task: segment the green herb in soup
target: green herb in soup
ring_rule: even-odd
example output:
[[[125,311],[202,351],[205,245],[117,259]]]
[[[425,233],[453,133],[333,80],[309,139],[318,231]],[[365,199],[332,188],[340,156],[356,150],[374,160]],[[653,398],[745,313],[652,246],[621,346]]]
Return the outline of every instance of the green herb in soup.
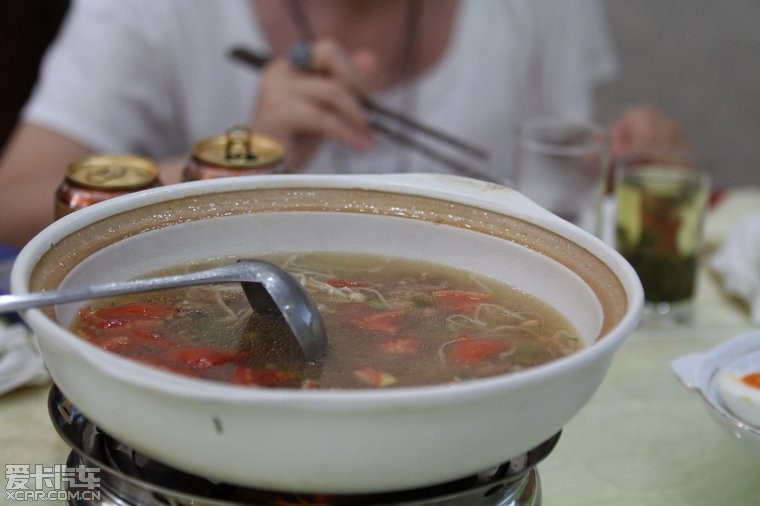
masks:
[[[328,353],[319,364],[305,362],[282,317],[252,312],[239,284],[222,284],[176,289],[102,300],[80,309],[71,330],[101,348],[148,364],[194,377],[249,386],[324,389],[376,388],[450,383],[512,372],[539,365],[577,351],[583,345],[574,328],[559,313],[531,295],[479,275],[426,262],[380,256],[326,253],[258,257],[279,265],[295,276],[314,300],[324,320],[329,342]],[[157,274],[165,274],[210,267],[208,262]]]

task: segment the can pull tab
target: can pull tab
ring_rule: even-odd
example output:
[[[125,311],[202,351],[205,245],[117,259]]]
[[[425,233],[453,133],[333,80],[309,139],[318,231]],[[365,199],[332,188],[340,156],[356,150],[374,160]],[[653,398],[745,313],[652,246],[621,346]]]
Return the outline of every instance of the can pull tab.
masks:
[[[251,133],[249,128],[245,125],[235,125],[226,130],[225,134],[227,142],[225,154],[227,161],[233,164],[239,164],[248,163],[257,159],[251,148]]]

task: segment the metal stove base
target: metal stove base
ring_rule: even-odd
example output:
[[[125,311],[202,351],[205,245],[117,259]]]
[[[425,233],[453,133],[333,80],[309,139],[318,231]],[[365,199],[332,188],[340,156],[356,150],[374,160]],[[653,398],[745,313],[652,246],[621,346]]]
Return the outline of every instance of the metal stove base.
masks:
[[[326,501],[306,502],[296,498],[291,503],[286,494],[275,502],[260,503],[244,502],[187,496],[172,490],[159,491],[136,486],[110,474],[108,469],[101,469],[101,483],[95,494],[85,494],[80,499],[73,498],[68,502],[72,506],[275,506],[297,506],[307,504],[323,506],[359,505],[364,506],[541,506],[540,478],[536,469],[532,468],[519,479],[509,483],[502,483],[488,487],[482,487],[456,493],[421,499],[403,499],[403,492],[398,493],[397,500],[378,502],[365,502],[359,499],[335,497]],[[94,464],[72,450],[67,461],[67,467],[74,468],[83,465],[91,468]]]
[[[97,486],[87,489],[77,473],[76,479],[69,484],[70,505],[144,506],[434,506],[539,506],[541,502],[541,487],[536,465],[551,452],[559,438],[559,433],[527,453],[480,473],[449,482],[410,490],[352,495],[310,494],[263,490],[221,483],[175,469],[147,457],[110,437],[91,422],[54,386],[49,397],[49,409],[52,421],[61,436],[72,449],[67,462],[67,469],[85,468],[98,474]],[[88,473],[82,473],[81,479],[87,481]]]

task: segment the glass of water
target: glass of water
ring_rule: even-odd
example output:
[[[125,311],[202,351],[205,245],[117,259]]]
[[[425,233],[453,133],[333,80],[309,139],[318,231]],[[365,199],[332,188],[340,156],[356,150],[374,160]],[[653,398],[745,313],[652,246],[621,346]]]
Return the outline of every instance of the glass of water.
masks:
[[[608,135],[603,127],[592,122],[571,120],[560,118],[540,118],[524,123],[519,132],[516,166],[516,186],[517,190],[551,212],[597,236],[602,236],[602,203],[606,188],[610,162]]]

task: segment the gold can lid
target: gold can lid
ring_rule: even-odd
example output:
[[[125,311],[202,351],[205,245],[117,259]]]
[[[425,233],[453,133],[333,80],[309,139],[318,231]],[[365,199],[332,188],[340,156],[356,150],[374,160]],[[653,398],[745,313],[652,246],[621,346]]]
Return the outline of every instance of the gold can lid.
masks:
[[[247,126],[237,125],[230,128],[222,135],[206,138],[195,143],[192,154],[196,158],[206,163],[227,168],[263,168],[282,162],[284,155],[284,148],[280,143],[272,138],[258,134],[253,134]]]
[[[65,177],[73,183],[84,187],[107,190],[131,190],[143,188],[151,184],[157,180],[159,173],[158,167],[151,159],[134,155],[104,154],[90,156],[69,165],[66,170]]]

